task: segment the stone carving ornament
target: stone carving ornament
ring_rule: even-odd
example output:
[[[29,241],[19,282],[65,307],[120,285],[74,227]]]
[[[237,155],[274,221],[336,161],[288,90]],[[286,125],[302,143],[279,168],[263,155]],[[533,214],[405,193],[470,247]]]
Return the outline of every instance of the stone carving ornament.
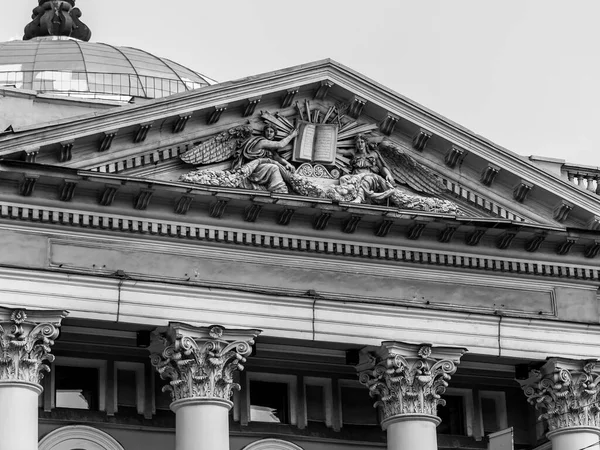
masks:
[[[338,181],[329,184],[317,183],[314,178],[306,175],[306,163],[299,166],[305,170],[296,171],[296,167],[287,160],[293,156],[287,145],[300,133],[287,119],[277,114],[261,113],[265,123],[262,136],[253,136],[253,128],[249,125],[237,126],[193,147],[180,156],[184,162],[200,166],[231,160],[230,170],[215,170],[203,168],[182,175],[180,181],[206,185],[265,190],[277,193],[291,193],[303,196],[330,199],[335,201],[382,205],[390,204],[399,208],[455,214],[459,213],[458,206],[453,202],[440,198],[447,188],[430,170],[420,164],[406,151],[390,141],[369,142],[364,134],[370,132],[373,127],[369,125],[359,125],[355,122],[342,122],[339,114],[332,113],[333,106],[319,123],[308,123],[314,130],[317,125],[331,126],[335,119],[339,122],[333,133],[321,140],[327,145],[333,145],[335,164],[330,167],[330,173],[341,174]],[[306,113],[301,118],[306,118],[311,116]],[[305,142],[308,138],[303,134],[302,138]],[[284,137],[276,141],[277,136]]]
[[[542,412],[539,418],[548,420],[550,432],[564,428],[579,426],[600,427],[600,363],[596,361],[571,361],[552,358],[539,370],[532,370],[528,379],[519,382],[530,404]]]
[[[429,345],[415,346],[385,341],[377,355],[363,356],[363,363],[358,366],[359,374],[359,381],[368,388],[371,396],[378,399],[374,407],[380,407],[383,414],[384,422],[395,417],[410,414],[424,415],[436,418],[438,405],[445,405],[445,401],[441,397],[447,387],[452,374],[456,372],[459,359],[466,349],[450,349],[453,351],[433,354],[433,348]]]
[[[25,27],[24,40],[29,40],[37,37],[50,36],[66,36],[75,38],[80,40],[89,41],[91,37],[91,31],[80,19],[82,14],[79,8],[75,7],[75,0],[39,0],[39,6],[33,10],[32,21]]]
[[[43,377],[43,372],[49,372],[50,368],[44,361],[51,363],[55,358],[50,352],[55,339],[59,336],[60,317],[57,321],[40,323],[36,321],[28,320],[28,313],[24,310],[20,309],[11,311],[8,320],[0,320],[0,381],[22,381],[31,383],[40,384]]]
[[[163,387],[163,392],[170,392],[173,401],[192,398],[198,398],[230,400],[234,390],[240,390],[240,385],[234,382],[233,375],[235,371],[242,370],[247,357],[251,352],[255,337],[261,332],[257,330],[227,330],[219,326],[196,328],[185,324],[173,323],[167,328],[157,329],[154,334],[154,342],[151,348],[151,362],[163,380],[169,380],[169,384]]]

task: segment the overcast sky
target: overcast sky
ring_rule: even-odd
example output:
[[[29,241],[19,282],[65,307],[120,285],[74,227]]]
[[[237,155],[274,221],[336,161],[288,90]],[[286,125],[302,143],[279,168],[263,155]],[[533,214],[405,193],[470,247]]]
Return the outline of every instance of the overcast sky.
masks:
[[[298,2],[266,0],[231,0],[210,2],[197,0],[124,0],[118,1],[76,0],[83,13],[82,19],[93,31],[93,41],[140,48],[178,62],[219,81],[225,81],[326,58],[331,58],[414,100],[508,149],[524,155],[542,155],[600,167],[600,147],[593,137],[600,122],[600,0],[305,0]],[[19,38],[37,0],[17,0],[0,14],[0,40]]]

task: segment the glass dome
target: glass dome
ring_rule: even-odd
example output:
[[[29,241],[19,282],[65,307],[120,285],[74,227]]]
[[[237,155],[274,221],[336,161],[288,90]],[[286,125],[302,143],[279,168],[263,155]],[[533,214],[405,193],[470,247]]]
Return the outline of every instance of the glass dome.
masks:
[[[0,86],[10,86],[44,93],[109,100],[130,101],[132,97],[154,99],[210,85],[205,77],[185,67],[166,59],[155,56],[142,50],[126,47],[117,47],[106,44],[85,42],[62,36],[39,37],[28,41],[12,41],[0,43]]]

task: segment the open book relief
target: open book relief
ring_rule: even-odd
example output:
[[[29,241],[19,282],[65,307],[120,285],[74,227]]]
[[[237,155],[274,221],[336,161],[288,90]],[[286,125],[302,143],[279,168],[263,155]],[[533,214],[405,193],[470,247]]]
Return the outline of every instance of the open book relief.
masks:
[[[338,134],[338,124],[325,124],[304,122],[300,122],[298,127],[299,133],[294,145],[293,156],[293,161],[300,162],[306,162],[326,164],[331,165],[335,163]]]

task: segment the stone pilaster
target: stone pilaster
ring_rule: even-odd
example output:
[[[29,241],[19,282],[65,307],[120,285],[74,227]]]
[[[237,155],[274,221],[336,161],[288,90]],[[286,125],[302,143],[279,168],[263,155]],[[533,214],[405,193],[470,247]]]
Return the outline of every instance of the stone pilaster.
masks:
[[[169,384],[163,389],[170,392],[173,401],[191,398],[230,400],[234,390],[239,390],[240,386],[233,381],[233,373],[237,370],[243,370],[243,364],[251,353],[254,340],[260,332],[259,330],[227,330],[221,326],[195,327],[181,323],[171,323],[169,327],[157,329],[154,334],[151,361],[163,380],[169,380]]]
[[[445,401],[440,397],[445,391],[452,374],[456,372],[460,358],[467,350],[462,348],[435,348],[428,344],[414,345],[395,342],[384,342],[377,352],[369,354],[370,361],[366,361],[358,367],[360,374],[360,382],[368,388],[372,397],[377,398],[376,406],[381,408],[384,422],[401,415],[416,414],[437,417],[437,405],[445,405]]]
[[[556,358],[550,358],[540,369],[531,371],[528,380],[518,380],[529,402],[543,414],[538,418],[548,420],[550,434],[557,431],[582,427],[600,430],[600,362],[593,360],[580,361]]]
[[[59,334],[59,329],[62,320],[67,316],[68,312],[64,311],[29,311],[22,309],[16,309],[0,308],[0,382],[24,382],[40,385],[44,372],[49,372],[51,368],[44,362],[52,362],[54,357],[51,353],[51,348]]]

